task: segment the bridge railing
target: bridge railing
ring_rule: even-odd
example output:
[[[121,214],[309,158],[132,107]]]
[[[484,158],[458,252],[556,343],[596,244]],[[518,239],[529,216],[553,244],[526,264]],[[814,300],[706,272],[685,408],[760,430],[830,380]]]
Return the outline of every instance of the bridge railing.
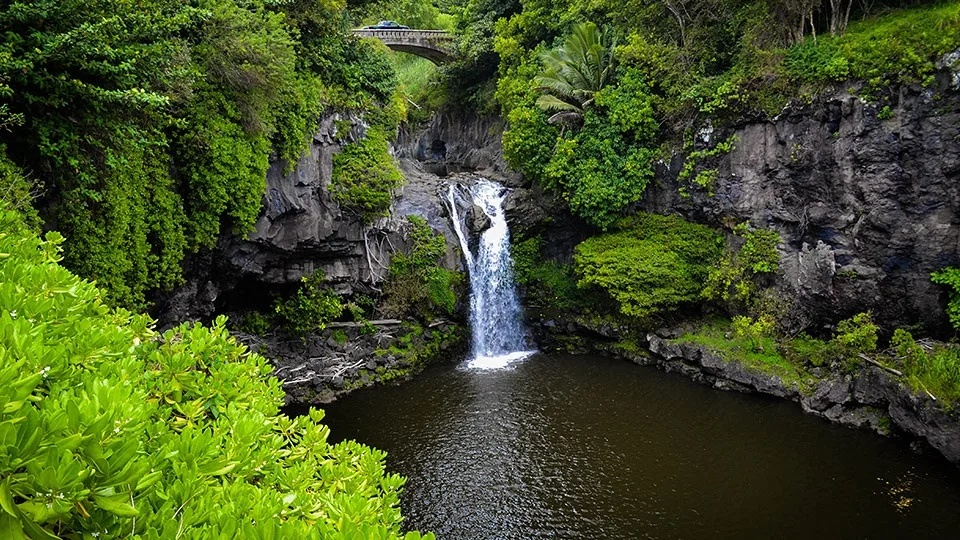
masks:
[[[388,30],[384,29],[353,29],[352,34],[362,37],[370,37],[382,39],[412,40],[423,39],[442,42],[453,41],[453,35],[441,30],[416,30],[392,29]]]

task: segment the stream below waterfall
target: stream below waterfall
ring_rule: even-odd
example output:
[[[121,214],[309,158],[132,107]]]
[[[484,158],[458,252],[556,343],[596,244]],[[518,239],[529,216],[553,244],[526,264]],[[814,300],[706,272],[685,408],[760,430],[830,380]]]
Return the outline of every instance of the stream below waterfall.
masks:
[[[535,355],[504,370],[477,370],[452,362],[433,367],[402,385],[362,390],[327,406],[326,421],[336,439],[354,439],[387,451],[387,469],[408,477],[401,504],[408,528],[435,531],[440,539],[549,538],[956,538],[960,527],[960,473],[932,451],[918,456],[903,442],[835,425],[801,412],[795,403],[754,395],[720,392],[682,377],[604,357]]]

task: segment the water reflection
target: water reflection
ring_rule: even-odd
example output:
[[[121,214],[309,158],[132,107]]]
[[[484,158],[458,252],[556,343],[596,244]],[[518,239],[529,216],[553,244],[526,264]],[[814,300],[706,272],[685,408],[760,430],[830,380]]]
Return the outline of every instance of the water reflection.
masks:
[[[938,457],[915,455],[902,443],[835,426],[802,413],[794,403],[715,391],[682,378],[604,358],[537,355],[502,371],[460,370],[453,364],[432,370],[401,386],[360,392],[328,407],[327,417],[335,437],[355,438],[388,451],[388,467],[409,477],[402,504],[410,528],[434,530],[440,538],[470,538],[815,537],[821,538],[955,537],[960,525],[960,474]]]

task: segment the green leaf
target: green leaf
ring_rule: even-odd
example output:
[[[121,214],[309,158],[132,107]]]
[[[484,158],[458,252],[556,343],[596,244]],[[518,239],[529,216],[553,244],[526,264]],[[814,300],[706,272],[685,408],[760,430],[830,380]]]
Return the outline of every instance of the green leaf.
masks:
[[[0,486],[0,506],[5,512],[11,516],[17,516],[16,509],[13,500],[10,488],[11,482],[11,476],[6,476]]]
[[[0,538],[7,540],[18,540],[25,539],[20,521],[20,520],[13,516],[1,513],[0,514]]]
[[[121,493],[113,496],[94,496],[93,499],[95,505],[100,508],[120,517],[133,517],[139,514],[138,510],[128,503],[130,499],[129,495],[125,493]]]
[[[135,490],[140,491],[149,487],[155,484],[163,475],[163,471],[157,471],[150,473],[140,479],[136,485]]]

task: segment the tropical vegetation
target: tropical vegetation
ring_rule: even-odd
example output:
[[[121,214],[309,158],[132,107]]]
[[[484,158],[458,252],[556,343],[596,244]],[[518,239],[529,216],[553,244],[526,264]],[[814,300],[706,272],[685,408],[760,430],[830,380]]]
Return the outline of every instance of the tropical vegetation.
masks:
[[[404,479],[384,472],[383,453],[350,441],[330,445],[320,410],[292,419],[280,413],[284,394],[265,359],[248,351],[227,334],[222,317],[208,327],[186,323],[160,334],[147,316],[108,307],[105,294],[92,283],[81,279],[59,265],[62,236],[54,231],[41,240],[16,213],[0,211],[0,478],[0,530],[4,539],[103,538],[420,538],[419,533],[400,533],[399,493]]]

